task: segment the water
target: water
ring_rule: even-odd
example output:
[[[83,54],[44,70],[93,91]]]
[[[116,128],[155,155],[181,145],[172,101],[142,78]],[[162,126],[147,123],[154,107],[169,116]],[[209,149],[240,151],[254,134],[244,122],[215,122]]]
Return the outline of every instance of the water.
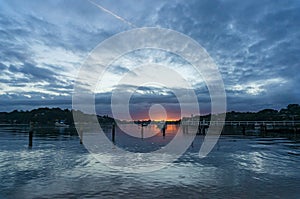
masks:
[[[108,168],[99,162],[80,144],[76,132],[70,129],[49,129],[37,130],[34,135],[33,146],[30,150],[28,146],[28,134],[20,128],[0,127],[0,198],[124,198],[154,198],[158,197],[169,198],[287,198],[300,198],[300,141],[283,138],[266,138],[254,137],[222,136],[213,150],[205,159],[199,159],[198,153],[203,137],[198,135],[194,143],[182,157],[167,168],[154,172],[139,174],[122,173]],[[167,128],[165,139],[159,134],[150,139],[135,139],[129,143],[129,138],[117,132],[116,138],[119,145],[130,150],[145,150],[156,149],[169,141],[173,136],[172,131],[177,127]]]

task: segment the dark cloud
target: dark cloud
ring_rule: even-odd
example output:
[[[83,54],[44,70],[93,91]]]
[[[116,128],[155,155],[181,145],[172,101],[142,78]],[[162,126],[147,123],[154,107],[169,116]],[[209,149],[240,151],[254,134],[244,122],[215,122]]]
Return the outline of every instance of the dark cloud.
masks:
[[[1,63],[0,64],[0,69],[1,71],[7,68],[7,66]]]
[[[11,65],[10,66],[8,70],[13,73],[21,73],[29,77],[30,80],[34,82],[37,81],[45,80],[46,81],[55,81],[57,76],[56,73],[51,70],[44,68],[38,67],[35,65],[31,63],[25,63],[18,67]]]

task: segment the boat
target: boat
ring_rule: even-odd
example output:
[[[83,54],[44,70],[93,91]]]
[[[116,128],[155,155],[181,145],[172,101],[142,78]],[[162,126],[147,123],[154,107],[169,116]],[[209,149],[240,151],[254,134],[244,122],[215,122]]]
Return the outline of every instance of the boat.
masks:
[[[134,123],[139,125],[143,127],[148,126],[151,122],[151,120],[142,120],[144,121],[137,120],[139,121],[134,121]]]
[[[66,124],[62,121],[58,122],[59,121],[55,122],[55,127],[60,127],[67,128],[70,126]]]

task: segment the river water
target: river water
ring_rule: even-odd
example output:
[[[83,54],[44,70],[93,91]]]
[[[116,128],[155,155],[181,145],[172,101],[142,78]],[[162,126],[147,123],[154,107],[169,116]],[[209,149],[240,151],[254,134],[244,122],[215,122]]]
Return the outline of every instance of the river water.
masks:
[[[0,198],[142,198],[300,198],[300,140],[283,138],[268,138],[244,136],[221,136],[213,150],[207,157],[200,159],[198,153],[204,136],[196,136],[193,144],[180,159],[174,162],[170,166],[154,172],[134,174],[114,170],[107,167],[98,161],[85,149],[84,145],[80,145],[78,136],[74,129],[51,128],[47,129],[38,129],[34,132],[33,147],[28,149],[28,134],[24,129],[15,127],[0,127]],[[168,142],[172,139],[175,126],[167,128],[165,138],[159,133],[151,138],[137,138],[131,141],[116,130],[116,140],[119,145],[129,150],[146,151],[151,149],[155,150]],[[152,131],[153,127],[145,127],[145,131]]]

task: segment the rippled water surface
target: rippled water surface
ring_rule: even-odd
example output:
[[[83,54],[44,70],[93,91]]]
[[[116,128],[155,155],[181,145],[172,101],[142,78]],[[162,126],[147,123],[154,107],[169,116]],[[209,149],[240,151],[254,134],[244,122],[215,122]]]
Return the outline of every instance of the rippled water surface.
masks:
[[[122,198],[128,197],[133,198],[154,198],[158,197],[171,198],[262,198],[300,198],[300,142],[296,139],[292,140],[285,138],[240,137],[236,136],[222,136],[213,150],[208,156],[202,159],[197,156],[204,136],[197,136],[193,144],[181,158],[173,163],[168,167],[155,172],[137,174],[125,173],[110,169],[100,163],[80,144],[77,134],[71,129],[50,129],[36,130],[34,134],[33,145],[32,149],[28,149],[28,134],[22,128],[0,127],[0,176],[1,180],[0,191],[0,198],[109,198],[113,197]],[[117,132],[116,138],[118,145],[129,150],[146,152],[156,149],[169,142],[173,135],[174,127],[168,127],[165,138],[159,133],[151,138],[138,138],[132,139]],[[152,131],[151,127],[147,127],[143,132]]]

